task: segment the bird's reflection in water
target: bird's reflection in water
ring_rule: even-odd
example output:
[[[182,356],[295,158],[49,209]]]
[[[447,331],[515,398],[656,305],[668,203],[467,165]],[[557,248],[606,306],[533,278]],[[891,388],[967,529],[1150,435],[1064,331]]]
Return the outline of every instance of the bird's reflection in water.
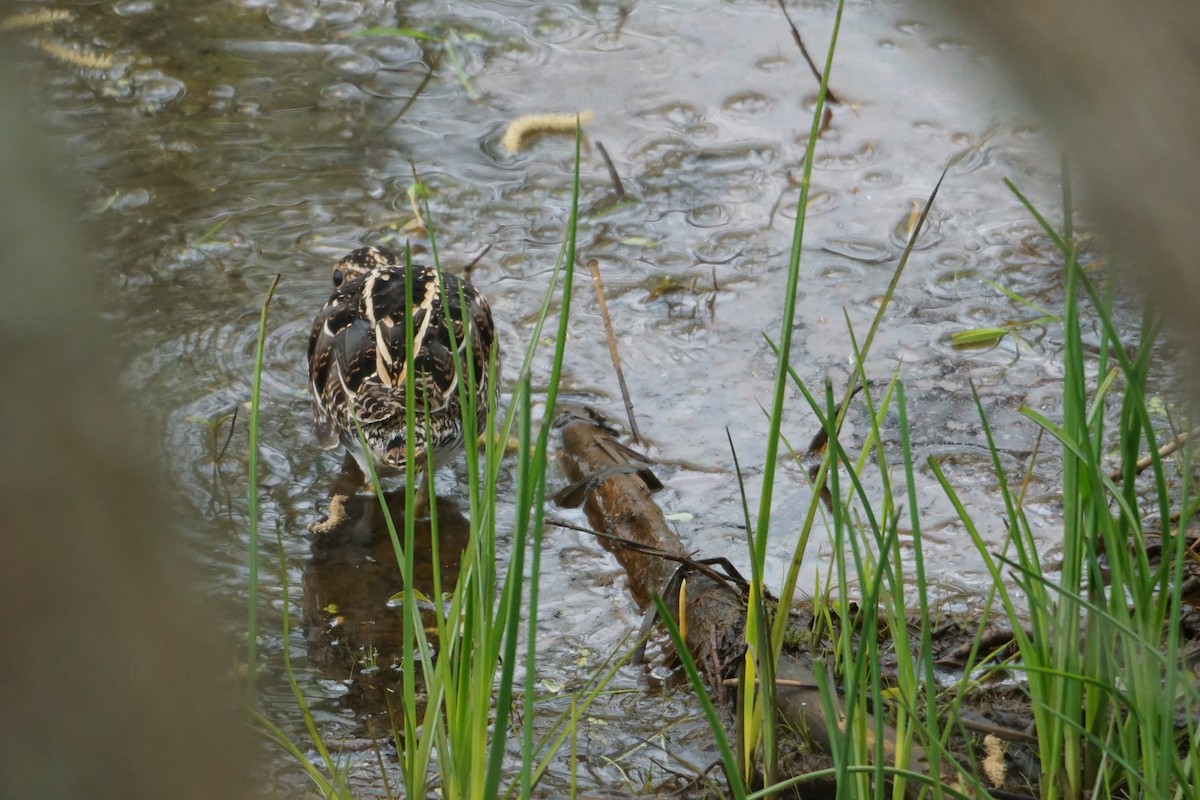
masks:
[[[389,602],[404,589],[401,572],[383,513],[376,496],[361,494],[350,497],[344,506],[348,516],[335,529],[315,535],[303,579],[303,609],[309,657],[329,679],[346,683],[348,690],[343,702],[355,712],[368,735],[385,735],[391,731],[386,691],[395,690],[390,696],[393,713],[399,712],[399,685],[404,667],[413,663],[413,643],[403,638],[403,609],[399,602]],[[437,507],[441,584],[445,591],[452,588],[457,578],[459,559],[468,542],[468,522],[452,499],[438,498]],[[413,559],[414,587],[425,596],[434,598],[433,536],[428,519],[416,519]],[[404,491],[384,495],[403,544]],[[431,608],[423,613],[426,629],[434,624]]]

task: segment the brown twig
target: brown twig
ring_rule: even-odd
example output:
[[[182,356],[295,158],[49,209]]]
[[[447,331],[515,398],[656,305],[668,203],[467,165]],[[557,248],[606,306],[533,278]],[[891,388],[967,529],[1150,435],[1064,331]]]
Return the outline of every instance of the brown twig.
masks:
[[[956,723],[967,729],[978,732],[991,734],[1001,739],[1031,745],[1035,745],[1039,742],[1036,736],[1027,732],[996,724],[989,721],[982,721],[961,717],[956,720]]]
[[[665,550],[647,545],[632,539],[574,524],[563,519],[551,517],[546,520],[549,524],[566,529],[588,534],[618,544],[622,547],[635,552],[656,557],[679,564],[687,569],[701,574],[727,589],[736,596],[744,597],[748,583],[736,570],[731,574],[722,574],[704,561],[698,560],[690,555]],[[718,559],[724,565],[729,563],[723,559]]]
[[[1200,434],[1200,426],[1189,431],[1180,433],[1160,447],[1157,451],[1157,456],[1160,460],[1173,453],[1191,438]],[[1153,464],[1155,455],[1148,454],[1138,459],[1135,465],[1135,477]],[[1117,469],[1110,473],[1110,478],[1114,481],[1121,481],[1124,476],[1123,469]]]
[[[791,31],[793,38],[816,80],[819,85],[822,79],[822,74],[810,56],[797,28],[790,16],[783,0],[777,0],[778,4],[786,19]],[[836,96],[832,88],[826,83],[826,99],[831,103],[841,104],[841,100]]]
[[[483,250],[470,261],[464,268],[464,276],[469,283],[471,280],[472,270],[485,255],[489,252],[492,247],[491,242],[485,246]]]
[[[591,273],[608,342],[612,362],[616,372],[631,431],[635,441],[640,443],[641,441],[633,410],[633,406],[624,376],[617,347],[616,340],[607,306],[597,259],[591,259],[586,263]]]
[[[216,461],[219,462],[224,456],[229,446],[235,431],[235,426],[237,421],[240,406],[235,405],[230,416],[229,430],[224,442],[216,456]],[[215,439],[215,431],[214,433],[214,441]]]
[[[394,125],[401,119],[416,102],[418,98],[425,90],[432,79],[440,62],[442,53],[439,51],[432,60],[426,73],[412,94],[402,106],[393,118],[388,122],[386,127],[390,127]]]
[[[596,145],[608,172],[618,202],[622,203],[626,201],[627,197],[620,178],[615,166],[602,142],[597,140]]]

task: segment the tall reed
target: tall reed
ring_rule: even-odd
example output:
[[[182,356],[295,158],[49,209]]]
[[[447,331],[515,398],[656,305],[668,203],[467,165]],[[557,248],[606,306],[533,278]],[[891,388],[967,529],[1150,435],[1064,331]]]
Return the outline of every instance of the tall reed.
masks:
[[[1065,271],[1062,421],[1028,407],[1021,411],[1060,445],[1063,463],[1062,494],[1063,511],[1062,556],[1056,576],[1041,563],[1035,532],[1008,480],[980,407],[1007,512],[1011,558],[993,557],[944,474],[936,472],[984,556],[1015,634],[1021,660],[1015,668],[1024,675],[1031,700],[1042,770],[1039,791],[1048,800],[1120,796],[1158,798],[1190,796],[1199,774],[1196,753],[1200,693],[1180,662],[1183,568],[1189,559],[1184,528],[1200,506],[1193,482],[1191,453],[1185,454],[1172,475],[1158,452],[1160,434],[1150,409],[1152,359],[1160,324],[1155,313],[1146,312],[1135,347],[1124,341],[1114,320],[1115,294],[1112,283],[1104,293],[1080,263],[1071,220],[1070,176],[1064,161],[1064,225],[1057,231],[1015,186],[1008,184],[1059,250]],[[1148,520],[1157,518],[1163,540],[1161,559],[1154,565],[1147,556]],[[1084,313],[1099,322],[1099,348],[1083,346]],[[1144,451],[1150,454],[1149,487],[1138,491],[1138,459]],[[1114,452],[1120,467],[1113,472],[1106,461]],[[1008,586],[1010,579],[1024,599],[1023,605]],[[1117,411],[1117,426],[1108,423],[1111,408]]]

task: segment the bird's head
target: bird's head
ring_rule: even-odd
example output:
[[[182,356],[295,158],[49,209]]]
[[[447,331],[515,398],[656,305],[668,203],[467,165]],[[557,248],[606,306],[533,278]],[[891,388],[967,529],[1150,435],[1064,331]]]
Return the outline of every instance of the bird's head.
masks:
[[[342,258],[335,264],[332,277],[335,288],[341,286],[346,282],[362,276],[378,268],[393,266],[401,266],[401,262],[398,256],[387,248],[371,247],[363,247],[355,250]]]

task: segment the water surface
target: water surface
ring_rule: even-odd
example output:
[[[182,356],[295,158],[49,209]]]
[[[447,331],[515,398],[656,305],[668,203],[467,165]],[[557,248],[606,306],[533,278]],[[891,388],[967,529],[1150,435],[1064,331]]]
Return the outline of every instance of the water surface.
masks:
[[[186,533],[191,550],[209,565],[210,591],[240,607],[246,587],[246,413],[259,309],[272,276],[281,275],[267,334],[261,481],[268,559],[281,530],[297,620],[331,563],[356,568],[347,549],[311,540],[304,526],[318,517],[339,456],[317,449],[306,395],[305,352],[311,319],[329,293],[332,261],[362,243],[427,250],[428,241],[407,231],[414,169],[427,187],[443,263],[459,269],[490,245],[471,277],[491,301],[511,367],[524,349],[561,243],[569,210],[572,151],[568,137],[543,136],[511,155],[500,144],[507,121],[526,113],[592,111],[583,158],[579,256],[600,262],[638,423],[667,488],[657,496],[689,547],[745,565],[740,503],[725,431],[732,432],[752,497],[758,496],[774,364],[764,333],[777,340],[802,160],[817,88],[773,0],[622,2],[374,2],[124,0],[70,5],[71,19],[30,34],[29,72],[43,83],[49,112],[74,158],[98,228],[105,309],[127,344],[125,381],[193,520]],[[993,65],[922,7],[883,2],[847,4],[831,85],[841,98],[816,148],[793,352],[793,367],[811,387],[846,385],[851,349],[847,318],[861,341],[903,248],[910,221],[945,166],[957,157],[883,325],[868,367],[874,380],[903,375],[910,403],[927,561],[946,604],[969,607],[986,575],[961,525],[924,463],[933,456],[966,498],[989,541],[1003,539],[1002,509],[969,386],[977,388],[1009,468],[1025,470],[1037,433],[1018,413],[1023,404],[1053,416],[1058,406],[1060,330],[1047,324],[985,349],[951,348],[951,332],[1032,317],[985,282],[993,281],[1054,309],[1062,298],[1056,258],[1049,242],[1001,182],[1009,177],[1053,219],[1059,207],[1058,160],[1036,121],[995,81]],[[543,562],[542,676],[547,721],[570,702],[554,695],[589,672],[639,622],[615,562],[584,534],[554,529]],[[704,726],[684,697],[645,695],[645,675],[631,668],[583,727],[582,768],[597,785],[659,785],[707,760]],[[366,736],[357,689],[296,635],[280,638],[281,583],[267,575],[263,691],[269,715],[299,737],[302,728],[279,664],[282,648],[290,647],[317,715],[332,741]],[[567,396],[624,418],[591,283],[582,271],[576,287],[564,381]],[[781,576],[811,496],[800,467],[789,463],[778,481],[768,574]],[[1044,453],[1032,473],[1027,513],[1044,523],[1047,558],[1057,547],[1057,461]],[[816,60],[822,61],[833,23],[832,2],[789,6]],[[34,38],[113,55],[109,70],[73,67],[31,46]],[[783,431],[799,448],[817,425],[794,389]],[[465,82],[440,42],[361,32],[378,27],[414,28],[453,44]],[[351,768],[362,794],[379,793],[373,753]],[[608,151],[632,202],[617,207],[599,144]],[[868,429],[860,408],[847,421],[843,442],[855,450]],[[299,771],[282,760],[276,769],[280,789],[303,787]],[[801,585],[812,591],[824,559],[810,558]],[[550,772],[547,791],[563,788],[565,763]],[[544,384],[549,355],[534,361],[534,385]],[[899,444],[894,417],[884,426],[890,447]],[[213,465],[236,409],[228,450]]]

